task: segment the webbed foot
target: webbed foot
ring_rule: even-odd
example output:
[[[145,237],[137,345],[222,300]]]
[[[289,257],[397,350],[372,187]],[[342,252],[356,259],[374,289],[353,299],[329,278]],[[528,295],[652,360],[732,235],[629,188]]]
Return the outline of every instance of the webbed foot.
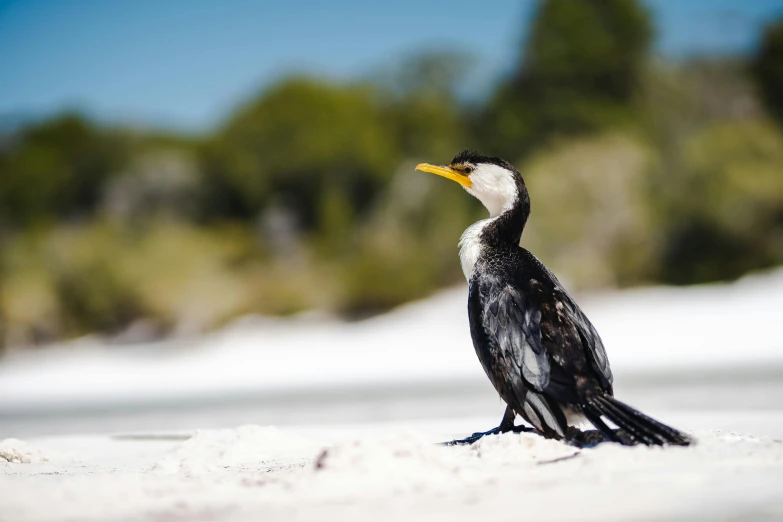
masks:
[[[528,432],[533,432],[537,431],[533,428],[522,425],[517,426],[512,426],[508,428],[501,426],[492,429],[485,432],[476,432],[469,436],[463,439],[458,439],[441,443],[440,444],[445,446],[468,445],[475,443],[483,437],[489,435],[494,435],[511,432],[517,433]]]

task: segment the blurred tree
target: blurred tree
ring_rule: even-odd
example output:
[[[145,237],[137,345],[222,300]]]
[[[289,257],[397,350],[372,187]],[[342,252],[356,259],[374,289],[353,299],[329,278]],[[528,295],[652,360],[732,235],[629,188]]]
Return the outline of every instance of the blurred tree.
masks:
[[[662,210],[665,226],[668,231],[662,255],[660,279],[668,283],[687,284],[737,278],[748,271],[783,263],[783,140],[783,134],[775,127],[759,120],[749,120],[712,126],[697,134],[684,145],[682,152],[683,165],[677,191],[669,191]]]
[[[525,151],[557,135],[571,135],[598,130],[627,119],[640,82],[640,75],[653,35],[649,14],[637,0],[542,0],[539,7],[517,69],[511,79],[501,85],[480,119],[479,126],[487,131],[480,133],[486,136],[486,148],[509,158],[517,158]]]
[[[374,99],[376,93],[370,88],[359,86],[342,87],[297,77],[279,84],[237,112],[205,149],[205,176],[212,190],[207,190],[215,200],[218,215],[248,218],[257,215],[263,207],[275,201],[295,212],[301,224],[309,231],[316,227],[322,204],[329,206],[332,202],[321,200],[327,189],[339,191],[355,211],[366,209],[393,167],[396,153],[394,140]]]
[[[456,150],[465,147],[470,136],[470,122],[458,99],[458,90],[469,75],[474,62],[470,54],[452,51],[433,51],[425,53],[408,56],[386,74],[382,74],[380,86],[385,96],[385,120],[395,134],[395,139],[399,146],[401,158],[426,158],[431,161],[450,159]]]
[[[565,141],[537,153],[523,165],[533,204],[531,217],[521,242],[575,288],[606,288],[648,281],[654,273],[654,263],[657,257],[651,224],[647,185],[647,178],[653,153],[643,142],[620,133],[612,133]]]
[[[78,115],[64,115],[57,118],[25,129],[6,147],[0,152],[0,219],[12,225],[21,225],[53,217],[67,218],[91,213],[99,201],[104,181],[122,165],[129,155],[128,139],[120,134],[96,128]]]
[[[653,62],[645,70],[643,78],[641,123],[665,160],[676,160],[677,151],[685,141],[708,126],[733,121],[761,118],[764,112],[757,99],[753,84],[747,73],[746,62],[731,58],[704,59],[700,58],[673,64],[662,62]],[[671,172],[662,178],[672,187],[679,169],[673,164]]]
[[[748,270],[770,266],[780,255],[774,247],[777,232],[775,204],[759,199],[763,191],[773,200],[783,186],[775,181],[780,175],[783,157],[773,151],[781,137],[774,127],[764,123],[766,115],[757,99],[746,63],[736,59],[692,59],[677,65],[658,63],[647,70],[645,85],[645,126],[658,155],[647,182],[650,190],[648,199],[655,216],[659,257],[657,279],[670,283],[687,284],[736,278]]]
[[[134,154],[125,167],[103,183],[101,201],[101,208],[107,215],[130,221],[153,215],[166,216],[183,219],[196,215],[198,204],[201,200],[197,162],[193,155],[187,154],[185,146],[155,145],[146,147]]]
[[[5,271],[6,272],[4,256],[0,255],[0,357],[5,350],[7,342],[7,321],[5,308],[2,303],[3,299],[2,298],[5,294],[4,288],[6,279]],[[2,230],[0,230],[0,248],[5,247],[5,238],[3,237]]]
[[[446,97],[453,100],[459,91],[460,86],[464,84],[475,64],[475,57],[467,52],[448,49],[442,50],[437,49],[404,56],[399,62],[376,75],[379,84],[399,95],[405,95],[413,93],[426,93]]]
[[[758,85],[761,96],[772,115],[783,125],[783,18],[767,27],[764,33],[761,44],[752,64],[752,69]]]

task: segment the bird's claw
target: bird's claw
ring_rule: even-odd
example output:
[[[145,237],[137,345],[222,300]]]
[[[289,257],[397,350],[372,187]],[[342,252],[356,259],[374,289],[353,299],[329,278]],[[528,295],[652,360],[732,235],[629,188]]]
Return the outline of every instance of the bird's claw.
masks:
[[[447,446],[464,445],[469,445],[476,442],[485,436],[511,432],[518,433],[535,431],[534,429],[523,425],[518,426],[514,426],[508,429],[504,429],[499,426],[485,432],[476,432],[469,436],[463,439],[459,439],[441,443],[441,445]]]

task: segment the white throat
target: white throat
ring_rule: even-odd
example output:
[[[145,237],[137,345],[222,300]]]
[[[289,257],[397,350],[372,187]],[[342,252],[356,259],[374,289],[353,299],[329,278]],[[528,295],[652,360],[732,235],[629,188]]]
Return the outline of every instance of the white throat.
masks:
[[[475,265],[481,254],[482,245],[480,239],[484,228],[497,218],[493,217],[476,222],[465,230],[462,235],[459,242],[459,253],[462,271],[467,281],[469,282],[473,272]]]

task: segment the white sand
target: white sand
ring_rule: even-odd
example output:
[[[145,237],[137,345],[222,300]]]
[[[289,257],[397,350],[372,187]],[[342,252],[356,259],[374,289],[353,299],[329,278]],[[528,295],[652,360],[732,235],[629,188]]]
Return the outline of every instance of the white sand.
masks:
[[[783,360],[783,270],[731,284],[676,289],[656,288],[589,296],[579,300],[603,336],[618,382],[618,396],[666,422],[697,435],[699,444],[691,448],[627,448],[609,444],[583,451],[529,434],[490,437],[471,447],[440,447],[433,443],[495,426],[504,408],[491,394],[474,402],[473,397],[491,391],[470,344],[463,289],[452,290],[357,325],[327,319],[247,320],[203,338],[120,348],[87,339],[0,360],[0,438],[39,433],[79,433],[82,425],[96,431],[191,428],[261,421],[292,424],[281,429],[255,426],[195,432],[191,438],[112,438],[108,436],[62,436],[0,441],[0,522],[95,521],[243,521],[308,520],[363,521],[586,520],[615,521],[698,520],[756,521],[783,520],[783,431],[780,376]],[[755,432],[751,436],[716,431],[717,427]],[[334,426],[294,426],[304,422],[331,422]],[[253,409],[254,401],[264,399],[264,409]]]
[[[445,520],[590,520],[617,521],[674,519],[744,520],[772,520],[783,515],[783,443],[778,440],[712,431],[696,432],[700,444],[690,448],[627,448],[612,444],[582,450],[529,434],[488,437],[470,447],[441,447],[432,442],[447,437],[402,430],[352,432],[348,427],[329,431],[310,430],[307,434],[246,425],[235,430],[200,431],[184,442],[114,440],[107,438],[49,439],[49,461],[10,464],[0,461],[0,520],[29,521],[85,520],[228,520]]]
[[[23,464],[39,463],[48,461],[48,457],[42,453],[39,449],[32,447],[25,442],[14,438],[11,438],[0,441],[0,463]]]

